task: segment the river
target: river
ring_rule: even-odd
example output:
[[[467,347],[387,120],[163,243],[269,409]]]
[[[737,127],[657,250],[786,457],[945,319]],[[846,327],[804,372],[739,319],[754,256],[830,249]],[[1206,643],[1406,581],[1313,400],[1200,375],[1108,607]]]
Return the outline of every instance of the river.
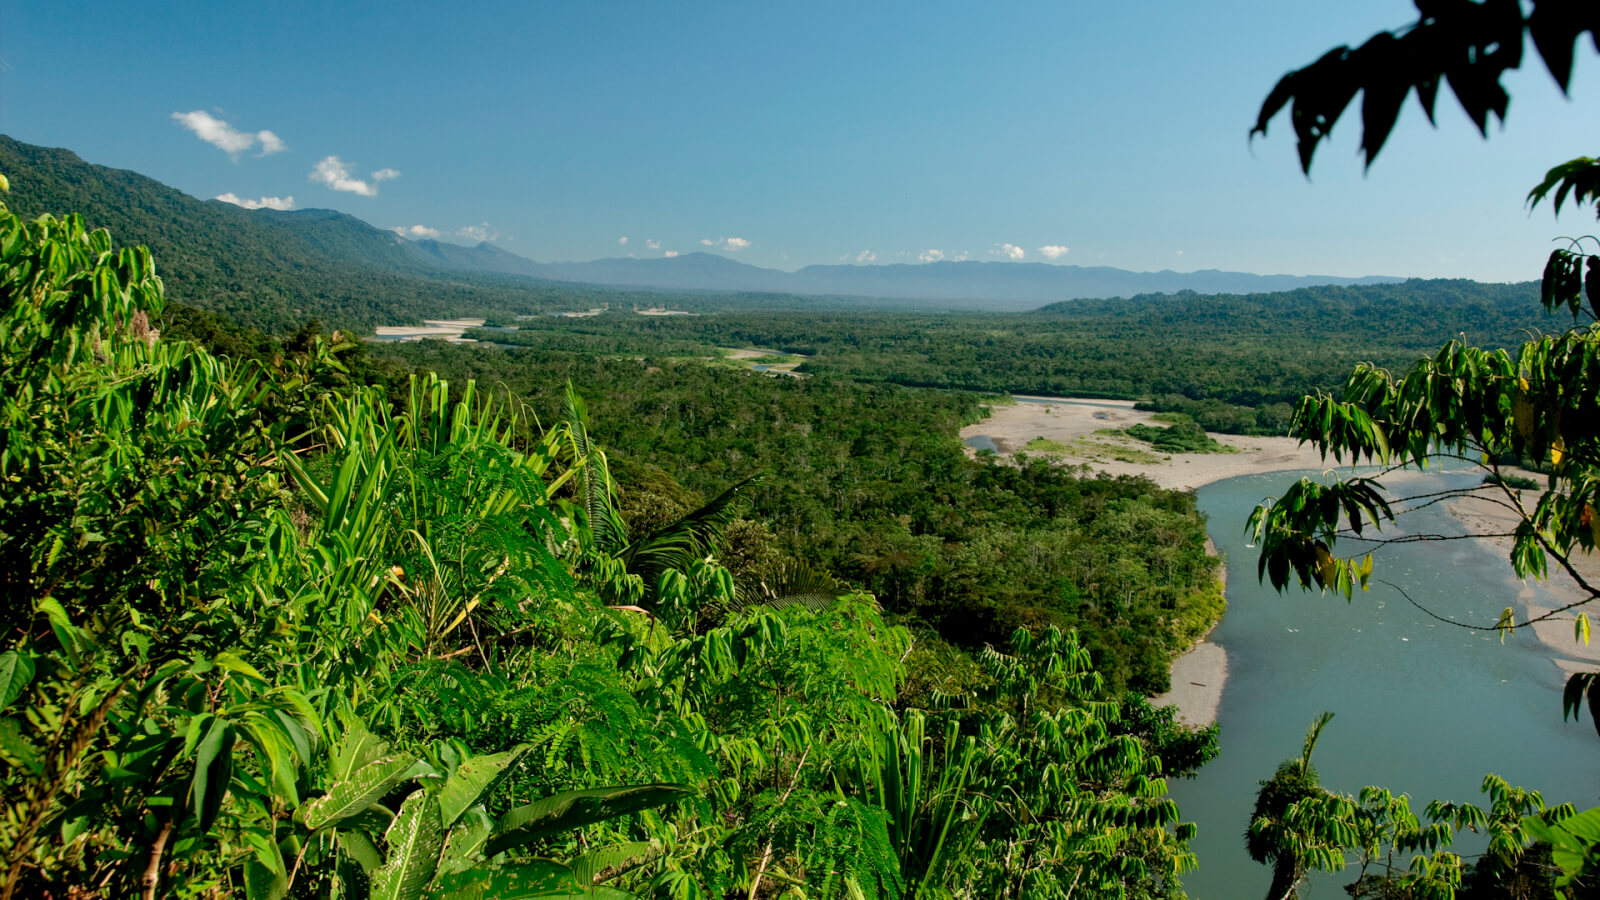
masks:
[[[1221,754],[1192,781],[1171,781],[1172,796],[1200,832],[1192,844],[1201,866],[1182,880],[1195,900],[1231,900],[1264,896],[1271,876],[1245,854],[1242,840],[1260,779],[1269,778],[1280,761],[1298,756],[1308,724],[1323,709],[1335,713],[1313,756],[1325,788],[1351,794],[1371,783],[1409,794],[1418,817],[1431,798],[1487,804],[1479,790],[1485,773],[1495,772],[1517,785],[1541,791],[1547,803],[1573,802],[1581,809],[1600,803],[1600,744],[1585,708],[1583,722],[1562,721],[1561,676],[1549,652],[1526,628],[1507,639],[1432,621],[1393,589],[1377,583],[1347,604],[1342,597],[1293,591],[1280,595],[1256,581],[1256,551],[1247,544],[1242,529],[1251,509],[1265,497],[1279,495],[1300,473],[1280,472],[1235,478],[1201,487],[1197,496],[1216,546],[1228,558],[1228,612],[1210,638],[1227,650],[1230,671],[1220,705]],[[1491,624],[1515,598],[1517,586],[1506,560],[1474,540],[1387,546],[1376,557],[1374,576],[1393,582],[1436,611]],[[1404,527],[1417,533],[1463,534],[1463,529],[1441,506],[1415,512]],[[1354,869],[1336,876],[1315,876],[1308,896],[1341,897]],[[1465,485],[1474,475],[1428,476],[1433,485]],[[1470,833],[1457,837],[1456,850],[1473,854],[1481,848]]]

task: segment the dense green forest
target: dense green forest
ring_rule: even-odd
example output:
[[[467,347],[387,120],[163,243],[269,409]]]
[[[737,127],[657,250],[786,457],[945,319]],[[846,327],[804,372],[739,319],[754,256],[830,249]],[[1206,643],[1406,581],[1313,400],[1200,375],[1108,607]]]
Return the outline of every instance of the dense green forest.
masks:
[[[1398,284],[1308,288],[1286,293],[1240,296],[1204,296],[1192,293],[1059,303],[1028,313],[943,313],[711,309],[691,317],[640,317],[621,311],[585,319],[539,318],[514,333],[484,331],[476,334],[485,340],[543,349],[626,355],[712,355],[717,347],[766,347],[809,357],[799,371],[867,381],[970,390],[1143,400],[1156,410],[1184,412],[1212,431],[1283,434],[1294,402],[1305,393],[1335,388],[1352,366],[1362,361],[1398,368],[1431,351],[1444,338],[1457,334],[1490,347],[1514,346],[1530,330],[1551,327],[1536,307],[1536,284],[1495,285],[1445,280],[1414,280]]]
[[[951,434],[974,398],[829,379],[779,380],[699,364],[569,357],[515,374],[499,349],[421,346],[407,366],[451,372],[449,382],[362,355],[361,346],[311,327],[277,340],[205,313],[169,314],[151,257],[73,219],[24,221],[0,208],[0,468],[0,571],[8,601],[0,661],[1,896],[631,897],[1181,896],[1177,876],[1194,862],[1163,779],[1191,772],[1215,753],[1215,729],[1191,733],[1119,683],[1157,680],[1149,670],[1096,672],[1093,648],[1110,664],[1130,634],[1157,669],[1182,640],[1178,609],[1209,619],[1219,598],[1192,499],[1148,484],[967,460]],[[960,620],[985,628],[991,644],[965,653],[927,633]],[[156,327],[162,322],[208,336],[222,356]],[[1005,567],[1053,572],[1033,593]],[[826,570],[884,588],[888,606]]]
[[[760,579],[791,560],[804,560],[874,593],[890,612],[971,649],[1000,642],[1018,625],[1077,627],[1109,682],[1153,693],[1166,689],[1168,660],[1206,630],[1222,612],[1214,561],[1204,554],[1205,524],[1190,495],[1162,490],[1143,479],[1088,477],[1040,459],[1017,466],[967,457],[955,432],[982,414],[977,395],[862,383],[838,377],[778,378],[695,360],[612,358],[570,353],[514,351],[432,342],[376,345],[378,358],[445,377],[501,386],[528,403],[541,422],[557,417],[563,384],[583,385],[596,438],[611,451],[625,509],[645,523],[670,519],[752,475],[760,475],[730,552],[736,574]]]

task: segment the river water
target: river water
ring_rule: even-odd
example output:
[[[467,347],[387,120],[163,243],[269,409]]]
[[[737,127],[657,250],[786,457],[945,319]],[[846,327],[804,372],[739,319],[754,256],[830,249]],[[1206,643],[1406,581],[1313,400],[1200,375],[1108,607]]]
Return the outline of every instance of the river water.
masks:
[[[1387,546],[1376,555],[1372,589],[1348,603],[1340,596],[1293,591],[1280,595],[1256,581],[1256,551],[1247,545],[1243,527],[1251,509],[1265,497],[1278,495],[1301,474],[1282,472],[1231,479],[1201,488],[1197,495],[1215,544],[1228,560],[1228,612],[1210,638],[1227,650],[1230,672],[1220,704],[1221,754],[1193,780],[1170,783],[1185,820],[1197,822],[1199,869],[1184,877],[1185,890],[1196,900],[1234,900],[1264,896],[1271,876],[1245,854],[1242,840],[1258,785],[1285,759],[1298,756],[1308,725],[1321,710],[1335,713],[1312,758],[1326,788],[1351,795],[1371,783],[1409,794],[1418,817],[1430,798],[1487,805],[1479,790],[1485,773],[1495,772],[1517,785],[1541,791],[1547,803],[1573,802],[1581,809],[1600,804],[1600,744],[1585,708],[1583,722],[1562,721],[1562,676],[1528,628],[1506,639],[1433,621],[1376,578],[1392,581],[1434,611],[1491,624],[1518,593],[1508,562],[1476,539]],[[1439,505],[1402,520],[1407,532],[1459,535],[1465,530]],[[1316,877],[1306,897],[1338,898],[1357,873],[1352,869],[1341,875]],[[1437,475],[1418,482],[1423,490],[1471,483],[1472,475]],[[1469,833],[1457,838],[1458,852],[1480,852]]]

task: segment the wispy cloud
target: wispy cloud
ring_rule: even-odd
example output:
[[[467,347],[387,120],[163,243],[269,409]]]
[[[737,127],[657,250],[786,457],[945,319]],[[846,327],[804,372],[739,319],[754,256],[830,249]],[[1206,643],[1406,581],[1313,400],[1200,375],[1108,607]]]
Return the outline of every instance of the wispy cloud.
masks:
[[[751,246],[752,242],[740,237],[719,238],[717,239],[701,239],[701,244],[732,252],[736,252]]]
[[[935,262],[943,260],[945,255],[942,250],[936,249],[929,249],[921,252],[917,256],[918,260],[925,262]]]
[[[1025,252],[1022,248],[1010,243],[1004,243],[998,245],[989,251],[990,255],[1001,256],[1013,260],[1022,260],[1025,256]]]
[[[855,261],[859,264],[875,262],[877,258],[877,254],[873,251],[869,249],[860,251],[855,257]]]
[[[647,239],[645,241],[647,248],[653,250],[660,249],[661,245],[660,241],[651,239]]]
[[[678,256],[679,252],[675,250],[668,250],[664,252],[664,258],[673,258]]]
[[[317,163],[308,177],[310,181],[322,184],[336,191],[353,193],[363,196],[376,196],[378,192],[377,183],[399,177],[400,172],[391,168],[383,168],[370,174],[370,181],[355,177],[350,165],[336,156],[328,156]]]
[[[1038,252],[1048,259],[1055,260],[1067,255],[1070,251],[1069,247],[1062,245],[1047,245],[1037,248]]]
[[[441,232],[437,229],[420,224],[409,226],[397,227],[393,229],[396,233],[406,237],[421,238],[436,238],[440,236]]]
[[[494,232],[489,223],[483,222],[477,225],[463,227],[456,232],[457,235],[477,242],[492,241],[499,237],[498,233]]]
[[[175,112],[170,115],[172,119],[204,141],[223,150],[236,160],[240,154],[259,144],[261,157],[288,149],[286,143],[272,131],[244,132],[202,110],[186,112]]]
[[[292,210],[294,206],[294,199],[292,195],[286,197],[266,196],[256,199],[242,198],[229,191],[214,198],[214,199],[236,205],[248,209],[259,209],[263,208],[283,211]]]
[[[618,240],[618,244],[624,246],[628,244],[629,240],[628,236],[621,236]]]

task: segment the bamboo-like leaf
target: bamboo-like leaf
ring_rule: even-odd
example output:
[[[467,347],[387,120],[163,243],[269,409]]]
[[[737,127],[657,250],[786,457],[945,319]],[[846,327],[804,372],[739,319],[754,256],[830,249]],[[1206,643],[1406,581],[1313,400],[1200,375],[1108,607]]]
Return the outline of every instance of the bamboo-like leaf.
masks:
[[[237,736],[233,724],[221,719],[215,719],[196,749],[195,768],[190,791],[190,809],[199,821],[200,831],[209,830],[220,808],[232,778],[232,750]]]
[[[1590,621],[1586,613],[1580,611],[1575,618],[1575,639],[1585,645],[1589,644],[1590,638]]]
[[[370,895],[373,900],[417,900],[422,897],[435,875],[444,840],[438,800],[432,793],[419,790],[408,796],[386,835],[388,854],[385,864],[374,873]]]

